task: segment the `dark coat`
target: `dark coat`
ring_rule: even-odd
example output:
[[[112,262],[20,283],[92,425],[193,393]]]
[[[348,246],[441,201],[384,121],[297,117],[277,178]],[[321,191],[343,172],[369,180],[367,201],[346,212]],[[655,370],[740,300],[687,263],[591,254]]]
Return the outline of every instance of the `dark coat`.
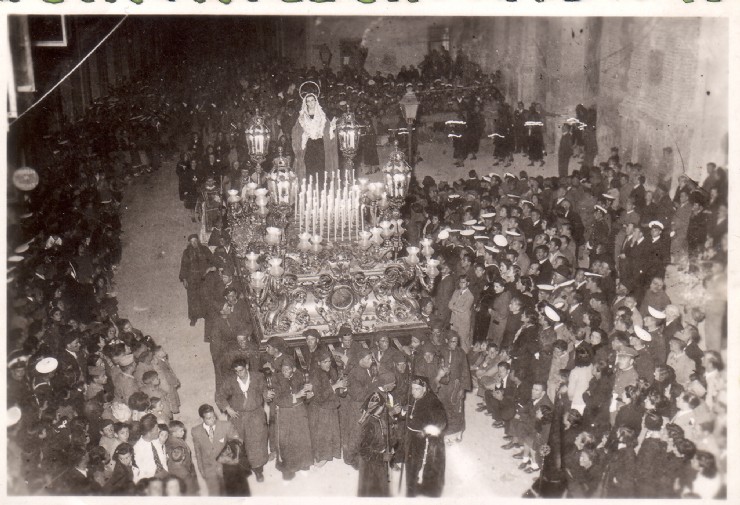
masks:
[[[632,498],[636,497],[636,456],[633,448],[628,447],[617,450],[615,454],[610,454],[607,463],[604,477],[605,481],[605,498]]]
[[[450,300],[456,288],[457,284],[454,275],[451,274],[439,280],[434,297],[434,304],[437,308],[442,322],[445,326],[449,323],[451,312],[448,306]]]
[[[586,405],[583,414],[583,423],[587,430],[601,433],[608,429],[610,420],[609,412],[609,408],[612,398],[612,390],[613,386],[610,377],[604,376],[598,379],[594,377],[590,381],[588,389],[583,394],[583,399]]]
[[[666,475],[667,454],[665,441],[654,438],[648,438],[643,441],[636,458],[636,496],[643,498],[667,498],[673,495],[672,482],[672,476]]]
[[[359,445],[359,482],[358,497],[385,497],[390,496],[388,469],[388,464],[384,459],[384,455],[389,453],[389,438],[388,427],[384,419],[380,419],[369,415],[361,426]],[[386,415],[382,412],[381,416]]]
[[[446,461],[444,440],[441,434],[446,427],[447,422],[444,407],[434,393],[428,390],[423,397],[413,402],[407,416],[408,443],[407,476],[407,497],[423,496],[440,497],[444,486]],[[434,426],[439,430],[440,436],[427,435],[423,430],[429,426]]]

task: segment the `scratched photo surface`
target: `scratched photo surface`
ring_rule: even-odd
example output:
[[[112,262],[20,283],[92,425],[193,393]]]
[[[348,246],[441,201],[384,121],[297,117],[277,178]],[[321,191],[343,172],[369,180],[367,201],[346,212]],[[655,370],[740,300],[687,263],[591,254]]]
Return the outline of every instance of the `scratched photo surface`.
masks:
[[[10,39],[1,58],[7,79],[7,493],[8,497],[101,496],[408,497],[727,498],[727,312],[730,22],[723,17],[461,17],[327,16],[59,15],[44,11],[1,18]]]

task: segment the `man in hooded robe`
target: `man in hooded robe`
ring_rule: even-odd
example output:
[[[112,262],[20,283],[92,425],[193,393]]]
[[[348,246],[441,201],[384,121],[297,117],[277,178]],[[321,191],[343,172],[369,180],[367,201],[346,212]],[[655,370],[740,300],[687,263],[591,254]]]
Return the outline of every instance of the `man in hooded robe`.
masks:
[[[338,155],[337,138],[335,133],[336,125],[336,118],[329,120],[318,102],[317,96],[311,93],[304,95],[298,118],[292,130],[292,145],[295,155],[294,170],[299,178],[307,178],[312,176],[315,181],[323,181],[323,173],[335,171],[338,167]]]
[[[201,243],[197,235],[193,234],[188,237],[188,245],[182,255],[179,278],[187,290],[188,310],[188,315],[191,326],[194,326],[198,319],[205,317],[206,313],[203,301],[202,290],[205,274],[216,269],[213,262],[213,256],[209,248]]]

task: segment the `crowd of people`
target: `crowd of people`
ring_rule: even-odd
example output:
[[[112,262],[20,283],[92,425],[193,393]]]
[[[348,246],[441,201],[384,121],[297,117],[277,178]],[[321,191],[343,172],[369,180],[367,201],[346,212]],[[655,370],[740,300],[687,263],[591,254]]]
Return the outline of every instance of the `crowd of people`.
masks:
[[[388,496],[388,471],[404,467],[408,496],[440,496],[444,487],[445,447],[463,441],[466,396],[479,396],[478,415],[489,415],[494,429],[503,430],[506,450],[517,449],[512,464],[537,478],[531,495],[579,497],[719,497],[726,480],[726,383],[722,354],[726,350],[727,174],[711,163],[702,185],[683,176],[674,192],[663,183],[651,190],[645,186],[647,173],[639,164],[621,163],[617,151],[599,166],[584,160],[582,168],[550,179],[503,171],[457,181],[413,180],[403,210],[408,244],[431,237],[442,274],[419,305],[430,330],[399,346],[382,335],[365,347],[347,327],[340,331],[337,347],[329,346],[318,332],[308,330],[299,354],[275,337],[261,350],[246,301],[240,268],[227,232],[214,234],[210,248],[191,235],[178,274],[186,289],[191,326],[202,318],[216,377],[215,399],[197,410],[202,422],[188,430],[179,419],[179,378],[169,365],[166,350],[118,314],[113,277],[121,257],[121,199],[127,183],[173,153],[177,133],[198,132],[187,141],[178,170],[181,198],[190,209],[207,179],[222,181],[221,191],[243,184],[242,167],[255,181],[242,131],[258,109],[275,133],[271,156],[296,156],[291,136],[304,101],[299,84],[314,79],[328,118],[337,118],[345,104],[368,115],[399,114],[398,101],[410,80],[431,113],[466,94],[472,111],[497,95],[494,76],[484,76],[462,57],[459,68],[438,55],[425,59],[416,84],[414,68],[396,76],[370,76],[364,70],[292,69],[290,65],[261,65],[239,74],[240,65],[183,65],[173,87],[132,85],[118,90],[115,100],[100,103],[80,128],[90,134],[59,138],[49,163],[71,169],[42,172],[42,186],[26,196],[11,234],[20,262],[9,274],[8,396],[9,494],[194,495],[200,493],[196,466],[209,495],[249,495],[248,475],[263,481],[265,464],[274,460],[284,479],[337,458],[359,471],[359,495]],[[703,304],[678,304],[666,292],[666,274],[673,267],[699,280]],[[496,162],[510,164],[512,150],[527,150],[532,164],[543,159],[539,141],[519,138],[495,153]]]
[[[476,410],[491,417],[494,429],[503,429],[506,450],[517,449],[512,458],[522,471],[540,475],[530,494],[548,496],[595,497],[718,497],[722,492],[726,475],[727,398],[722,353],[726,351],[727,172],[709,163],[707,179],[700,185],[682,175],[672,197],[663,183],[653,190],[644,188],[645,175],[639,165],[621,163],[615,154],[598,167],[584,167],[565,177],[543,179],[508,173],[479,176],[475,173],[450,185],[427,178],[413,188],[407,205],[409,242],[432,236],[442,263],[436,288],[422,306],[432,330],[430,341],[437,346],[460,339],[480,402]],[[686,273],[698,283],[685,289],[705,290],[696,305],[674,303],[666,292],[667,270]],[[440,353],[432,346],[419,343],[432,377]]]

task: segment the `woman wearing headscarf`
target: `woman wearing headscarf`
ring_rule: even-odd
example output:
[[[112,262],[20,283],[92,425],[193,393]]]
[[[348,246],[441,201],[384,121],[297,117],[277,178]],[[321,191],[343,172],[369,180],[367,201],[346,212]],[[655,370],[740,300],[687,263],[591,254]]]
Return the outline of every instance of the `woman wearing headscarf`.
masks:
[[[296,122],[292,130],[292,145],[295,156],[294,170],[299,178],[307,178],[312,176],[317,181],[323,180],[323,173],[332,172],[338,168],[338,154],[337,139],[335,134],[336,124],[336,118],[329,120],[318,101],[317,95],[308,93],[303,96],[302,105]]]

